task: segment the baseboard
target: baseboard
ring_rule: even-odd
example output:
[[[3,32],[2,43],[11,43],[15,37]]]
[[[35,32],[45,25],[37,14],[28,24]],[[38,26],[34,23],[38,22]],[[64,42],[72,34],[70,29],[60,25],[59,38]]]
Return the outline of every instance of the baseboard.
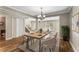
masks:
[[[71,41],[69,41],[75,53],[76,51],[77,53],[77,50]]]
[[[21,34],[20,36],[12,37],[6,38],[6,40],[10,40],[10,39],[22,36]]]
[[[9,40],[13,38],[14,37],[8,37],[10,38],[6,38],[6,40]]]

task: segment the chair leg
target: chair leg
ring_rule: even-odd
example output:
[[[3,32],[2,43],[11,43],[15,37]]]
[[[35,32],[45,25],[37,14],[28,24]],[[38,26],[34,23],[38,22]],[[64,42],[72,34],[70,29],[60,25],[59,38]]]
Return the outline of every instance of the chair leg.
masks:
[[[32,39],[31,41],[31,46],[32,44]]]
[[[52,48],[52,52],[54,52],[54,48]]]
[[[32,41],[34,45],[34,40],[32,40]]]
[[[44,48],[44,51],[46,51],[46,48]]]
[[[29,38],[31,39],[31,45],[35,43],[34,42],[33,38]]]
[[[54,47],[53,49],[52,47],[52,52],[54,52],[56,47]]]
[[[31,37],[30,39],[30,43],[32,46],[33,42],[33,39]]]
[[[43,51],[43,47],[41,47],[42,53]]]
[[[51,52],[52,52],[50,47],[49,50]]]

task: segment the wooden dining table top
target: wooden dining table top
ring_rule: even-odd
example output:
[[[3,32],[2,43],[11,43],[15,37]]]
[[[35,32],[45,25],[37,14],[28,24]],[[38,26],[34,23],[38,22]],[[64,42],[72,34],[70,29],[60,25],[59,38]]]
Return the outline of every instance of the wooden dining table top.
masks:
[[[45,36],[51,32],[41,32],[43,33],[37,32],[33,32],[31,33],[26,33],[25,36],[35,38],[40,39],[44,37]]]

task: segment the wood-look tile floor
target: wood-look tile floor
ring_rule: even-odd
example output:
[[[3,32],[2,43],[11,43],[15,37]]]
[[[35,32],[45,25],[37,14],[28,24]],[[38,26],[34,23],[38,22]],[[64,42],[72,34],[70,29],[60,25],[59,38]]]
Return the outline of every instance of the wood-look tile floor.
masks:
[[[11,52],[24,52],[22,49],[18,48],[13,51]]]
[[[74,52],[69,42],[67,41],[60,40],[59,44],[60,42],[59,46],[59,50],[57,51],[53,51],[56,52]],[[36,52],[38,52],[37,49],[35,49],[37,45],[38,47],[38,44],[37,44],[33,45],[30,47],[35,50],[36,50]],[[27,52],[32,52],[25,48],[26,44],[25,44],[21,47],[26,50],[24,51]],[[47,52],[49,52],[48,50]],[[23,48],[23,46],[24,46],[24,47]]]
[[[67,41],[60,40],[59,44],[60,42],[59,47],[59,52],[73,52],[73,50],[69,42]],[[14,50],[16,51],[12,51],[15,52],[23,52],[23,50],[19,49]],[[27,51],[24,52],[32,52],[26,49],[26,45],[25,43],[23,48]],[[0,42],[6,41],[2,38],[0,38]],[[55,50],[55,52],[56,52],[56,51]],[[58,51],[57,50],[57,52],[58,52]]]
[[[5,41],[5,38],[4,37],[0,37],[0,42]]]
[[[59,48],[59,52],[74,52],[69,42],[67,41],[65,41],[61,39],[60,42]]]
[[[12,38],[11,40],[7,40],[0,38],[0,51],[3,52],[11,52],[9,51],[14,52],[22,52],[24,51],[19,48],[18,47],[23,44],[24,40],[22,35],[21,37]]]

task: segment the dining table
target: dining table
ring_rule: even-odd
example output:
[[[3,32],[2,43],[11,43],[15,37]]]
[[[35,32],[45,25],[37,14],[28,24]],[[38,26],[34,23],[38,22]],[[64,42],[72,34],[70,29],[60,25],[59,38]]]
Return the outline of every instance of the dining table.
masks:
[[[26,33],[23,35],[27,37],[26,48],[27,48],[31,51],[35,51],[33,49],[29,48],[29,42],[31,39],[30,38],[34,39],[32,40],[37,39],[39,42],[39,52],[41,52],[42,51],[41,42],[42,44],[41,40],[43,40],[43,36],[44,37],[50,33],[51,32],[34,32],[30,33]]]

